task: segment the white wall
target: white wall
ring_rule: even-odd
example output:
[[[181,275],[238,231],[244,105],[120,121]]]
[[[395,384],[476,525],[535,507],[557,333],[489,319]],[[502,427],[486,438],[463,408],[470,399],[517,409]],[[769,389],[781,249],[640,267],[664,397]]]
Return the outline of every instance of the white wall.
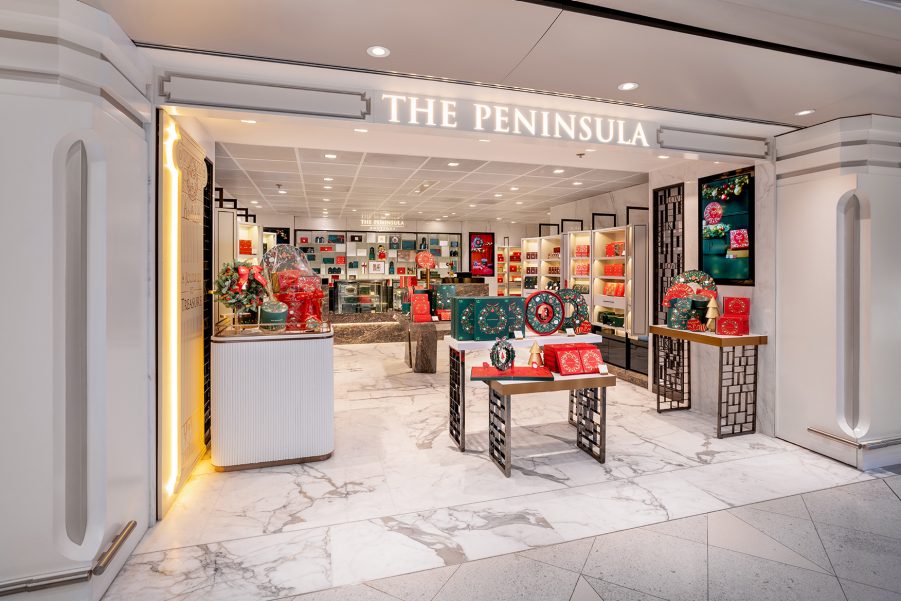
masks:
[[[757,427],[760,432],[773,436],[776,375],[775,352],[776,318],[775,281],[776,250],[775,235],[775,167],[770,161],[755,161],[755,170],[755,286],[718,286],[719,297],[730,296],[743,296],[752,298],[750,326],[753,333],[770,335],[770,344],[759,347],[758,402]],[[684,204],[685,241],[684,248],[685,270],[697,269],[699,262],[698,179],[750,165],[750,163],[721,164],[699,161],[687,161],[653,171],[649,175],[649,203],[653,203],[653,190],[679,183],[684,183]],[[698,344],[691,344],[691,358],[692,372],[691,385],[692,407],[705,413],[717,415],[719,357],[716,348]],[[653,252],[651,257],[649,290],[653,290]],[[650,305],[652,324],[656,300],[652,297]],[[650,359],[653,370],[654,360],[653,355]],[[653,242],[653,224],[650,237]]]
[[[649,189],[648,184],[641,184],[636,186],[625,188],[551,208],[548,222],[560,225],[561,219],[581,219],[585,230],[592,229],[592,213],[612,213],[616,215],[616,224],[620,226],[627,224],[627,207],[649,207]]]

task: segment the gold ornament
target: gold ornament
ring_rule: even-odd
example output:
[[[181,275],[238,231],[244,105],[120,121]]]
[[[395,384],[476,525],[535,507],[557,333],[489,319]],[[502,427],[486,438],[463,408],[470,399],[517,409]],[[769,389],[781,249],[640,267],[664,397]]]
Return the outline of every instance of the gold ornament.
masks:
[[[716,333],[716,321],[719,316],[719,311],[718,304],[715,298],[711,298],[708,303],[706,315],[707,319],[706,326],[708,331]]]
[[[542,355],[541,349],[537,343],[538,342],[534,342],[530,350],[529,365],[534,368],[541,367],[544,365]]]

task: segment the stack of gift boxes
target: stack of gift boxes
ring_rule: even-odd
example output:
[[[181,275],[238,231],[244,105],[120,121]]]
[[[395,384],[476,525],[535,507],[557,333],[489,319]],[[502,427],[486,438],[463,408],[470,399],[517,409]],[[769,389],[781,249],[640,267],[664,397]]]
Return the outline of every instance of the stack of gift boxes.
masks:
[[[552,344],[543,346],[545,366],[552,371],[564,375],[574,375],[594,373],[599,373],[599,366],[603,364],[601,352],[596,346],[586,343],[575,343],[571,344]]]
[[[723,311],[717,320],[717,334],[724,335],[745,335],[749,334],[749,324],[750,298],[742,297],[724,297],[723,302]]]
[[[624,276],[624,269],[625,265],[622,263],[609,263],[604,265],[604,276]]]
[[[521,297],[453,297],[451,307],[451,336],[457,340],[493,341],[501,337],[513,338],[515,332],[524,333],[525,324],[524,319],[525,299]]]
[[[621,282],[620,283],[612,282],[605,282],[603,288],[603,294],[606,296],[623,297],[625,293],[625,284]]]
[[[590,266],[588,262],[573,262],[573,275],[578,276],[588,276],[590,272]]]
[[[605,245],[605,256],[610,257],[619,256],[623,256],[625,253],[625,241],[620,241],[618,242],[609,243]]]
[[[574,257],[581,258],[586,258],[590,257],[590,245],[575,245],[574,252]]]

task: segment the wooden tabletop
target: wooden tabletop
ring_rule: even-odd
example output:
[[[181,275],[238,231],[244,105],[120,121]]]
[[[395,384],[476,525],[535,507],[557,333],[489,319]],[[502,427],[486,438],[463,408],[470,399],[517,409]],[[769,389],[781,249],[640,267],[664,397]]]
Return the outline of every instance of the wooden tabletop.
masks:
[[[558,373],[554,373],[554,380],[535,381],[515,380],[491,380],[486,383],[502,395],[508,395],[583,389],[588,388],[599,388],[612,387],[616,385],[616,377],[612,375],[588,374],[569,376],[563,376]]]
[[[698,332],[676,329],[660,325],[651,325],[649,329],[650,333],[652,334],[690,341],[717,347],[751,346],[766,345],[768,340],[767,335],[752,334],[740,336],[734,336],[720,335],[708,332]]]

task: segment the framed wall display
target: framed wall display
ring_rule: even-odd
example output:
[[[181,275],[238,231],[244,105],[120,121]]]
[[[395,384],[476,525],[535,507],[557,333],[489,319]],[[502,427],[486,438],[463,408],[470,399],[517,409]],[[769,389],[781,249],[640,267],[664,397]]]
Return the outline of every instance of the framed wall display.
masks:
[[[750,168],[698,179],[699,213],[699,268],[712,276],[717,284],[753,286],[754,282],[754,169]]]
[[[604,229],[614,227],[617,225],[617,218],[615,213],[592,213],[592,229]]]
[[[276,235],[276,244],[290,244],[290,228],[286,227],[264,227],[263,230],[266,233],[272,233]]]
[[[495,276],[495,254],[494,233],[490,232],[469,232],[469,245],[470,271],[473,276]]]
[[[626,206],[626,225],[649,225],[649,207],[633,206]]]
[[[560,231],[563,233],[575,231],[579,231],[583,230],[583,221],[580,219],[562,219],[560,225]]]
[[[540,223],[539,226],[539,237],[556,235],[560,234],[559,224],[552,224]]]
[[[371,261],[368,263],[369,273],[372,274],[385,274],[385,261]]]

